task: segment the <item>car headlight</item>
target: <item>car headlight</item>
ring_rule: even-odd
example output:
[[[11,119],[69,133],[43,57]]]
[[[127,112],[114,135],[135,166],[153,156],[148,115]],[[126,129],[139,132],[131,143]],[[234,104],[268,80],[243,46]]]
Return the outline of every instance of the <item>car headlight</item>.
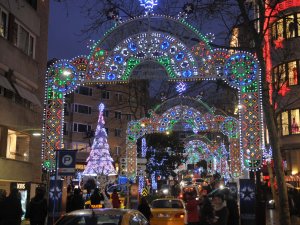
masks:
[[[162,190],[163,194],[168,194],[169,190],[168,189],[164,189]]]

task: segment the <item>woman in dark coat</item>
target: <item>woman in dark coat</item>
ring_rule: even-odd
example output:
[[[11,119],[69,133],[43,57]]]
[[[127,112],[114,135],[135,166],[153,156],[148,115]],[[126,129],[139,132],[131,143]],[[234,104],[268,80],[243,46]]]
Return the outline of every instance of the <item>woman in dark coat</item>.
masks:
[[[112,195],[111,199],[112,197],[112,204],[113,208],[120,208],[120,200],[116,189],[114,189]]]
[[[145,197],[142,197],[140,200],[140,204],[138,205],[138,209],[145,217],[148,221],[150,221],[151,213],[151,211],[148,203]]]
[[[3,201],[2,208],[2,224],[0,225],[20,225],[21,223],[21,218],[23,214],[23,213],[21,205],[21,201],[19,191],[15,188],[13,188],[10,193],[8,197]]]
[[[69,210],[72,211],[80,209],[83,209],[84,207],[84,202],[83,198],[81,194],[81,190],[79,188],[75,188],[74,191],[73,195],[70,200],[70,206]]]

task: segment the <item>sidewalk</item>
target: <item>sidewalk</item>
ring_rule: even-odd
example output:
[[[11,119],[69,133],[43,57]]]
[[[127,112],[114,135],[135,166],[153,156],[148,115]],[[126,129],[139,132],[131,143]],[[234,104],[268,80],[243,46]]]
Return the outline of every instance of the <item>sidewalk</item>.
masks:
[[[279,225],[279,221],[278,216],[276,213],[276,210],[272,209],[266,209],[266,225]],[[300,217],[298,217],[293,215],[291,218],[291,224],[294,225],[300,225]]]

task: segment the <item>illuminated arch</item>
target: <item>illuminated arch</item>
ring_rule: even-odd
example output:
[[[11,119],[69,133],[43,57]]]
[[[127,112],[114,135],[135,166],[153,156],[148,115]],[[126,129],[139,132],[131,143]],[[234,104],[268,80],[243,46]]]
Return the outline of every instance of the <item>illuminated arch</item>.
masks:
[[[236,155],[242,153],[243,166],[251,170],[259,169],[261,163],[264,144],[259,63],[256,58],[249,53],[243,52],[230,52],[224,49],[212,49],[207,38],[183,20],[179,20],[170,17],[154,15],[132,19],[108,31],[104,37],[91,45],[91,53],[87,56],[80,56],[70,60],[60,60],[48,68],[45,86],[45,101],[42,154],[43,167],[52,172],[55,168],[55,149],[61,149],[63,142],[63,107],[65,94],[73,92],[78,86],[97,83],[118,83],[127,82],[133,68],[142,63],[153,60],[163,65],[167,72],[170,80],[176,81],[180,80],[189,81],[206,79],[211,80],[222,79],[232,87],[238,89],[240,106],[239,115],[239,140],[235,139]],[[237,124],[230,119],[224,121],[223,129],[229,131]],[[142,56],[130,49],[130,42],[138,45],[139,41],[141,46],[136,46],[138,51],[146,53]],[[117,70],[111,65],[119,63]],[[124,48],[128,49],[128,54],[122,52]],[[193,122],[193,127],[200,124]],[[170,43],[165,45],[163,41],[167,41]],[[134,144],[129,141],[128,146]],[[121,65],[122,60],[127,62]],[[172,46],[177,47],[172,50]],[[132,154],[133,159],[136,154]],[[117,57],[121,55],[123,58]]]

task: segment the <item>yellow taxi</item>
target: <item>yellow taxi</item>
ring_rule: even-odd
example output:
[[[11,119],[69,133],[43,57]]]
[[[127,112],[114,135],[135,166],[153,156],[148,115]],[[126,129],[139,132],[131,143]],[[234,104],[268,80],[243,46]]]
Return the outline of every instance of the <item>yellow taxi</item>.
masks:
[[[162,199],[157,199],[152,201],[151,206],[151,211],[152,215],[150,219],[150,224],[153,225],[183,225],[187,223],[187,213],[186,211],[184,202],[180,199],[172,198],[160,198]]]

